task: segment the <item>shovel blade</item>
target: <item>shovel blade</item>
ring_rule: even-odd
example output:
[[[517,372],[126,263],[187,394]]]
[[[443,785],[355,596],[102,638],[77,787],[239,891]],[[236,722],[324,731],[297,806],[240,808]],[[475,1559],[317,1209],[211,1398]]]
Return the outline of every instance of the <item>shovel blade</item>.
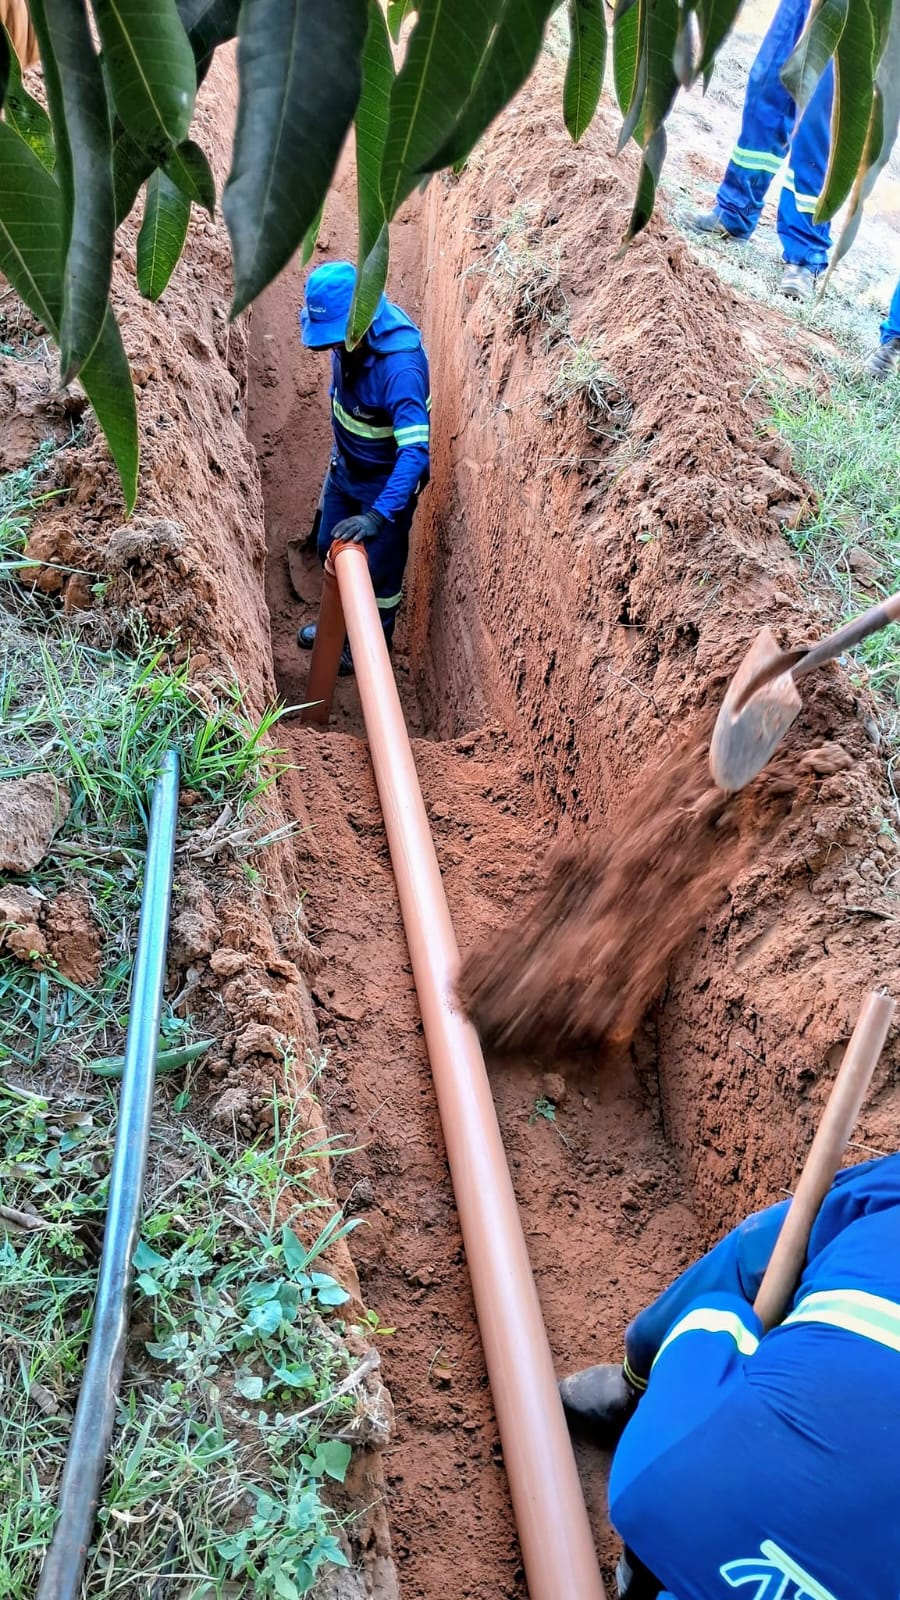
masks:
[[[752,780],[764,767],[799,713],[802,703],[790,671],[796,656],[782,652],[770,629],[764,628],[751,646],[729,686],[716,721],[710,745],[709,766],[714,783],[725,792],[735,792]],[[754,690],[753,684],[762,674],[766,681]],[[784,661],[784,671],[777,672],[779,661]]]

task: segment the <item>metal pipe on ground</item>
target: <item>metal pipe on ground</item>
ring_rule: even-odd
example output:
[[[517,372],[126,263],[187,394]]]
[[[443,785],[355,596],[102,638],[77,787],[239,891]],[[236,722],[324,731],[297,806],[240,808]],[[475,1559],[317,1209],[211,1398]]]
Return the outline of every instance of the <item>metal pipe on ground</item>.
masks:
[[[332,555],[407,936],[482,1339],[531,1600],[604,1600],[603,1586],[484,1061],[476,1032],[454,1005],[453,985],[459,962],[457,945],[364,551],[356,545],[342,545]]]
[[[100,1486],[114,1424],[116,1401],[123,1371],[131,1291],[132,1261],[137,1243],[148,1146],[165,972],[178,800],[179,764],[177,752],[169,751],[154,789],[148,832],[143,893],[132,986],[119,1111],[109,1189],[109,1197],[89,1348],[58,1499],[58,1518],[40,1578],[36,1600],[74,1600],[79,1595],[89,1542],[99,1500]]]

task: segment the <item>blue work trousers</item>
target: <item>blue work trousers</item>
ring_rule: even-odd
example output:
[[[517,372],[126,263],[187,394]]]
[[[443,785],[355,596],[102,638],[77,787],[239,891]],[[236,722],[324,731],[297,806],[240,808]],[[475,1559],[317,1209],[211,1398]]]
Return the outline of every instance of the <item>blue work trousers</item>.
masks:
[[[900,280],[898,280],[892,298],[887,318],[881,325],[881,344],[887,343],[894,339],[900,339]]]
[[[787,157],[788,163],[778,203],[777,227],[785,262],[805,266],[817,273],[826,267],[832,238],[829,223],[814,223],[813,215],[828,166],[834,71],[830,62],[803,114],[798,117],[798,107],[779,76],[803,29],[810,0],[782,0],[749,74],[740,134],[716,197],[716,208],[727,230],[736,237],[749,238],[757,224],[769,185]]]
[[[402,511],[384,525],[377,535],[365,545],[374,590],[383,627],[388,643],[392,640],[401,594],[403,577],[409,550],[409,536],[417,499],[413,498]],[[331,545],[334,528],[341,521],[371,508],[383,486],[382,480],[361,480],[355,484],[344,473],[339,480],[334,467],[326,479],[323,494],[317,548],[320,561],[324,563]]]

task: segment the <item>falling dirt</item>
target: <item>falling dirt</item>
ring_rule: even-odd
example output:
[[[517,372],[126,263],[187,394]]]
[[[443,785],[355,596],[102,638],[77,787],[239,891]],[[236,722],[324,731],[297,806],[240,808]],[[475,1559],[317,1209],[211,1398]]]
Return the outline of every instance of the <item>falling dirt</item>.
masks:
[[[662,988],[673,959],[683,949],[755,854],[763,857],[786,813],[798,813],[815,799],[815,775],[827,776],[852,764],[844,751],[834,744],[796,756],[777,756],[759,779],[738,794],[728,796],[711,783],[708,770],[709,727],[701,738],[646,773],[639,793],[604,838],[557,851],[528,916],[469,954],[457,982],[460,999],[486,1041],[499,1050],[596,1042],[627,1043]]]

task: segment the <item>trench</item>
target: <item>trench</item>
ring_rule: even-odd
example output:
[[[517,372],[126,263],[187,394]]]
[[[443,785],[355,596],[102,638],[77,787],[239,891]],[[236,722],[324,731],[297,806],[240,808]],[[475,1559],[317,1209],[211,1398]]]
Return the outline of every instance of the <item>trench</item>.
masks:
[[[329,1127],[354,1149],[334,1169],[339,1198],[362,1223],[352,1238],[364,1300],[394,1332],[380,1339],[385,1375],[396,1407],[396,1428],[384,1460],[393,1548],[404,1600],[447,1594],[479,1600],[526,1593],[402,924],[354,682],[341,680],[331,729],[321,733],[289,719],[282,726],[308,812],[309,923],[323,963],[312,989],[326,1062],[320,1082]],[[687,1260],[697,1231],[662,1125],[652,1031],[626,1049],[548,1059],[526,1056],[487,1063],[555,1363],[560,1373],[619,1352],[624,1324]],[[414,539],[409,574],[430,569],[398,631],[395,671],[460,950],[518,913],[559,820],[537,785],[530,742],[497,683],[475,675],[467,630],[484,624],[421,549],[428,525]],[[328,453],[327,376],[320,363],[300,349],[295,326],[303,275],[290,268],[257,307],[253,321],[248,414],[262,474],[269,545],[268,592],[277,683],[288,705],[301,703],[308,661],[293,644],[297,626],[314,616],[321,577],[314,559],[306,560],[298,599],[287,578],[285,541],[309,527]],[[412,217],[397,231],[391,293],[414,314],[422,315],[422,220]],[[606,1522],[604,1460],[584,1448],[578,1461],[606,1577],[611,1575],[613,1545]],[[352,221],[344,174],[325,226],[328,255],[352,254]]]

